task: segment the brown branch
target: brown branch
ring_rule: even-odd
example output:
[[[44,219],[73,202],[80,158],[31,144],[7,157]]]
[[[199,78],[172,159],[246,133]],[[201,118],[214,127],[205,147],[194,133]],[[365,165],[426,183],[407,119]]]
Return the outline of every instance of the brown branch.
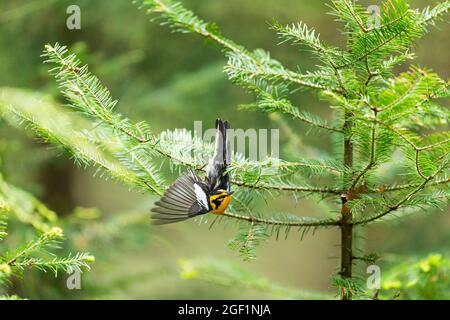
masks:
[[[342,278],[347,279],[352,278],[353,236],[352,213],[348,206],[348,201],[352,200],[353,196],[353,190],[348,190],[346,194],[341,195],[342,204],[341,211],[340,227],[341,231],[341,261],[340,274]],[[344,142],[344,166],[351,169],[353,166],[353,143],[351,138],[353,125],[352,120],[352,115],[348,111],[345,115],[345,119],[343,129],[345,133]],[[346,291],[342,293],[342,299],[347,300],[351,299],[351,293]],[[351,173],[346,173],[344,176],[344,186],[348,183],[351,178]]]
[[[331,219],[319,219],[311,217],[302,217],[300,218],[310,219],[312,220],[308,222],[304,221],[287,221],[275,220],[271,218],[262,218],[254,216],[246,215],[241,215],[234,213],[229,212],[221,213],[221,216],[225,216],[237,219],[246,221],[252,223],[258,223],[270,225],[288,226],[295,227],[309,227],[332,226],[337,226],[339,223],[339,221]]]
[[[416,170],[419,176],[425,180],[428,179],[423,173],[420,167],[420,150],[416,150],[415,160],[415,164]]]
[[[284,185],[274,185],[263,183],[257,183],[253,184],[240,181],[233,180],[230,182],[234,185],[247,188],[254,189],[262,189],[267,190],[267,189],[283,191],[302,192],[324,193],[337,194],[341,194],[341,190],[329,188],[307,187],[296,186]]]

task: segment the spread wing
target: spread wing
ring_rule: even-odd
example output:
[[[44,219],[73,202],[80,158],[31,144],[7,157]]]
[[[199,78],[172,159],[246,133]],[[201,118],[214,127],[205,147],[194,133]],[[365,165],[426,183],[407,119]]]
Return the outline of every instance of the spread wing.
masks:
[[[152,223],[157,225],[182,221],[211,211],[208,199],[208,190],[206,186],[194,172],[190,171],[188,174],[180,177],[169,187],[160,200],[155,203],[156,207],[152,209]]]

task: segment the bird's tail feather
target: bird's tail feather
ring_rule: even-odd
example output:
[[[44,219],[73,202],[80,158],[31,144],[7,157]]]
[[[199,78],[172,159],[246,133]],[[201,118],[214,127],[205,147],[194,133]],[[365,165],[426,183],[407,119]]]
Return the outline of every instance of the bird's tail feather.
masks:
[[[227,121],[225,121],[224,124],[224,142],[225,140],[224,146],[225,150],[224,151],[224,160],[226,165],[232,164],[231,163],[231,149],[230,140],[228,134],[229,134],[229,130],[231,127],[230,123]]]
[[[219,163],[221,163],[225,161],[226,137],[226,131],[224,123],[221,119],[216,119],[215,128],[216,126],[215,147],[214,162]]]
[[[208,164],[207,170],[207,175],[208,181],[210,185],[213,189],[219,187],[223,189],[229,189],[229,179],[228,174],[224,174],[227,167],[231,162],[231,153],[230,142],[227,135],[227,131],[230,127],[230,123],[227,121],[223,121],[220,119],[216,119],[215,125],[216,127],[215,146],[215,150],[214,155],[211,159]]]

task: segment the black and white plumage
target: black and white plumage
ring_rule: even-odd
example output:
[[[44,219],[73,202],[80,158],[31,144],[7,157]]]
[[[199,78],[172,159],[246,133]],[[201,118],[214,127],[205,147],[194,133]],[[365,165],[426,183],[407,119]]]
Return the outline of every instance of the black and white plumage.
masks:
[[[213,189],[219,189],[230,190],[229,174],[226,171],[227,167],[231,162],[231,153],[230,140],[228,139],[227,132],[230,128],[230,125],[228,121],[223,121],[217,118],[216,123],[215,148],[215,152],[208,164],[206,171],[207,172],[206,176],[209,186]]]
[[[231,162],[231,155],[230,142],[227,136],[227,130],[231,128],[229,122],[216,119],[215,153],[213,157],[208,163],[206,170],[206,176],[203,181],[194,171],[190,170],[187,174],[180,177],[169,187],[159,201],[155,203],[156,207],[152,209],[152,220],[153,224],[164,224],[177,222],[210,212],[218,214],[222,213],[227,206],[231,198],[231,190],[229,173],[226,172],[228,166]]]
[[[152,218],[154,224],[163,224],[176,222],[185,220],[192,217],[209,212],[210,208],[208,196],[209,190],[208,186],[200,180],[200,179],[193,171],[189,171],[189,173],[178,178],[167,190],[161,199],[155,203],[156,207],[152,209],[153,213]]]

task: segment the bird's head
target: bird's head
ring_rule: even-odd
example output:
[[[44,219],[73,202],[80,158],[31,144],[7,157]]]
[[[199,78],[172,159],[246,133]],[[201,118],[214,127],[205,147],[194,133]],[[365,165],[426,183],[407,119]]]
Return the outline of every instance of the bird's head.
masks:
[[[231,197],[234,192],[235,191],[230,191],[222,189],[217,189],[211,193],[209,200],[212,208],[211,212],[215,213],[216,214],[220,214],[224,212],[231,200]]]

